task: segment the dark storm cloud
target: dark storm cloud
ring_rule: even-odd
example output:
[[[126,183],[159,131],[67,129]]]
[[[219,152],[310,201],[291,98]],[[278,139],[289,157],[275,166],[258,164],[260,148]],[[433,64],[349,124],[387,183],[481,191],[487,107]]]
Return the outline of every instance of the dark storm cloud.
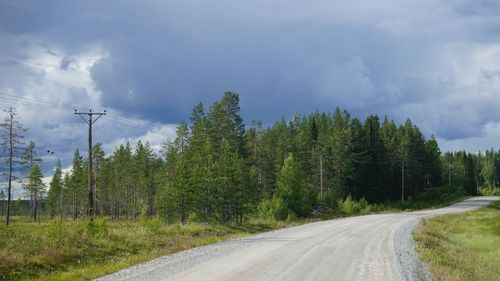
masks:
[[[488,65],[499,53],[500,5],[494,0],[468,1],[352,1],[348,3],[339,1],[263,1],[183,1],[0,1],[0,33],[27,38],[32,43],[47,45],[48,50],[57,47],[64,57],[58,66],[63,70],[71,67],[73,55],[93,44],[101,46],[107,55],[91,67],[91,75],[103,106],[154,121],[174,123],[187,118],[193,105],[200,101],[208,104],[218,99],[225,90],[240,93],[245,120],[260,119],[269,122],[297,112],[306,113],[316,110],[332,110],[337,106],[347,108],[354,114],[364,116],[371,113],[386,114],[400,121],[410,117],[428,132],[445,139],[455,139],[482,135],[485,124],[500,122],[497,98],[493,93],[499,89],[498,66]]]

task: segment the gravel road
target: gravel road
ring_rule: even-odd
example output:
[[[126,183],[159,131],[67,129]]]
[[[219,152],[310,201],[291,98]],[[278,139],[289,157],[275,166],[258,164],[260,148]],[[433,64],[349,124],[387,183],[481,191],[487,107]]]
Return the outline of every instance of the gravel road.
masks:
[[[146,263],[134,266],[97,280],[167,280],[184,281],[207,280],[236,281],[257,280],[261,281],[272,280],[278,281],[335,280],[378,280],[382,281],[401,280],[419,280],[420,276],[411,236],[411,231],[421,218],[442,214],[472,210],[488,204],[500,197],[475,197],[449,207],[440,209],[398,214],[379,214],[324,221],[266,233],[250,237],[192,249],[156,259]]]

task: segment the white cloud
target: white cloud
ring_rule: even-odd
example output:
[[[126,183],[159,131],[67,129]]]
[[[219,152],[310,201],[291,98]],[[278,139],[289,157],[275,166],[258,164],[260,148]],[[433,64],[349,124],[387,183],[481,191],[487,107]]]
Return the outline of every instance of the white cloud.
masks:
[[[101,91],[96,90],[95,84],[91,76],[91,70],[94,65],[107,56],[106,51],[100,46],[96,44],[91,44],[77,53],[73,52],[69,54],[56,46],[45,47],[37,43],[35,39],[28,36],[22,38],[0,35],[8,47],[5,52],[0,53],[0,82],[4,87],[0,89],[0,103],[1,107],[16,106],[19,117],[24,126],[29,129],[25,136],[27,140],[34,139],[37,144],[38,152],[44,161],[45,182],[49,183],[57,158],[61,159],[66,172],[70,170],[74,149],[79,148],[82,155],[87,155],[87,125],[77,116],[72,113],[76,107],[79,111],[96,110],[102,110],[106,107],[100,102]],[[103,143],[106,153],[111,153],[117,145],[128,141],[133,144],[140,140],[149,142],[154,150],[158,152],[162,142],[175,135],[175,125],[163,125],[132,117],[126,118],[119,112],[108,107],[109,117],[105,116],[94,124],[94,143],[98,142]],[[46,155],[47,150],[55,151],[55,155]],[[20,196],[20,190],[16,186],[16,196]]]

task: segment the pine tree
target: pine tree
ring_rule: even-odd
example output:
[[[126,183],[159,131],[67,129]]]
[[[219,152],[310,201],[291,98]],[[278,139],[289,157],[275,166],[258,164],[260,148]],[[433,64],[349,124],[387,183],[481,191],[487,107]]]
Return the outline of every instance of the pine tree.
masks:
[[[487,186],[491,188],[496,186],[496,179],[497,175],[496,174],[496,170],[494,165],[491,161],[487,161],[483,166],[483,167],[480,174],[481,176],[484,180],[487,185]]]
[[[22,161],[23,169],[25,173],[25,176],[28,176],[32,170],[34,166],[34,165],[42,163],[42,159],[38,157],[37,153],[36,152],[36,144],[32,139],[28,145],[25,150],[25,152],[21,155]],[[26,188],[26,184],[24,184],[24,187],[28,192],[30,199],[31,215],[32,219],[35,219],[35,205],[33,204],[35,200],[34,195],[34,193]]]
[[[113,152],[111,163],[112,161],[112,167],[109,171],[113,174],[112,179],[112,198],[111,208],[114,219],[119,219],[122,214],[124,214],[126,219],[134,217],[139,210],[135,208],[138,204],[136,191],[138,187],[141,176],[140,170],[134,168],[133,164],[138,162],[133,160],[132,150],[129,143],[125,145],[120,145],[118,149]]]
[[[363,126],[364,140],[366,144],[366,160],[364,177],[362,175],[360,183],[362,190],[361,195],[365,197],[370,202],[380,202],[385,200],[390,194],[390,189],[388,190],[388,184],[387,177],[390,175],[389,170],[391,166],[388,157],[382,138],[380,124],[378,116],[368,116],[365,121]]]
[[[93,184],[94,184],[93,188],[94,192],[93,193],[94,211],[95,215],[100,216],[102,209],[102,201],[99,195],[101,192],[99,184],[100,180],[102,167],[105,160],[105,154],[102,147],[102,143],[96,143],[92,148],[92,158],[93,162],[92,167],[93,168],[92,172],[93,180],[94,178]]]
[[[239,98],[238,94],[231,92],[226,92],[221,100],[211,105],[208,115],[209,127],[209,132],[213,146],[217,151],[220,147],[223,140],[229,141],[231,151],[237,151],[240,156],[244,155],[244,123],[239,113],[240,109],[239,102]]]
[[[312,211],[312,204],[313,204],[311,187],[307,183],[301,167],[291,154],[286,159],[283,168],[282,168],[278,177],[276,196],[282,199],[289,212],[298,217],[306,217],[310,215]]]
[[[333,134],[331,138],[332,160],[334,175],[333,187],[335,194],[339,197],[346,197],[350,192],[348,184],[353,177],[355,172],[353,164],[354,157],[352,149],[353,149],[351,139],[349,124],[350,118],[349,114],[345,111],[341,113],[339,108],[337,108],[334,114]]]
[[[42,180],[43,178],[43,174],[42,174],[40,166],[37,164],[35,164],[28,177],[27,189],[33,194],[34,205],[33,210],[34,208],[34,213],[33,218],[36,222],[37,218],[39,206],[39,203],[43,198],[45,190],[45,185]]]
[[[48,192],[46,201],[50,209],[51,218],[55,217],[56,213],[59,213],[62,220],[63,214],[63,192],[64,194],[63,185],[63,179],[61,163],[58,158],[54,172],[53,176],[49,185],[50,188]]]
[[[427,187],[438,186],[441,184],[442,173],[441,156],[441,152],[439,148],[438,144],[433,134],[430,139],[426,141],[425,147],[426,153],[426,160],[425,171],[426,185]]]
[[[82,200],[85,201],[86,182],[85,179],[86,179],[84,171],[84,167],[82,161],[82,157],[77,148],[74,153],[73,160],[73,166],[69,177],[66,184],[69,194],[71,209],[72,217],[75,221],[79,217],[82,212],[83,205],[81,204]]]

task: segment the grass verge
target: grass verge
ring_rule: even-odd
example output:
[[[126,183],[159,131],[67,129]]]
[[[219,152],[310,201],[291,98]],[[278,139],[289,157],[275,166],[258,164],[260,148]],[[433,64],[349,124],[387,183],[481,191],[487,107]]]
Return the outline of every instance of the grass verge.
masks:
[[[190,248],[218,242],[239,237],[294,225],[298,223],[254,221],[240,225],[211,225],[207,224],[165,225],[152,220],[146,221],[119,221],[115,222],[102,220],[92,223],[86,220],[76,221],[43,221],[39,224],[20,218],[15,218],[10,227],[0,226],[0,280],[88,280],[108,274],[138,263]]]
[[[414,231],[414,236],[416,243],[416,250],[423,261],[428,263],[435,280],[452,281],[500,281],[500,202],[498,201],[486,207],[466,213],[446,215],[424,220]]]

